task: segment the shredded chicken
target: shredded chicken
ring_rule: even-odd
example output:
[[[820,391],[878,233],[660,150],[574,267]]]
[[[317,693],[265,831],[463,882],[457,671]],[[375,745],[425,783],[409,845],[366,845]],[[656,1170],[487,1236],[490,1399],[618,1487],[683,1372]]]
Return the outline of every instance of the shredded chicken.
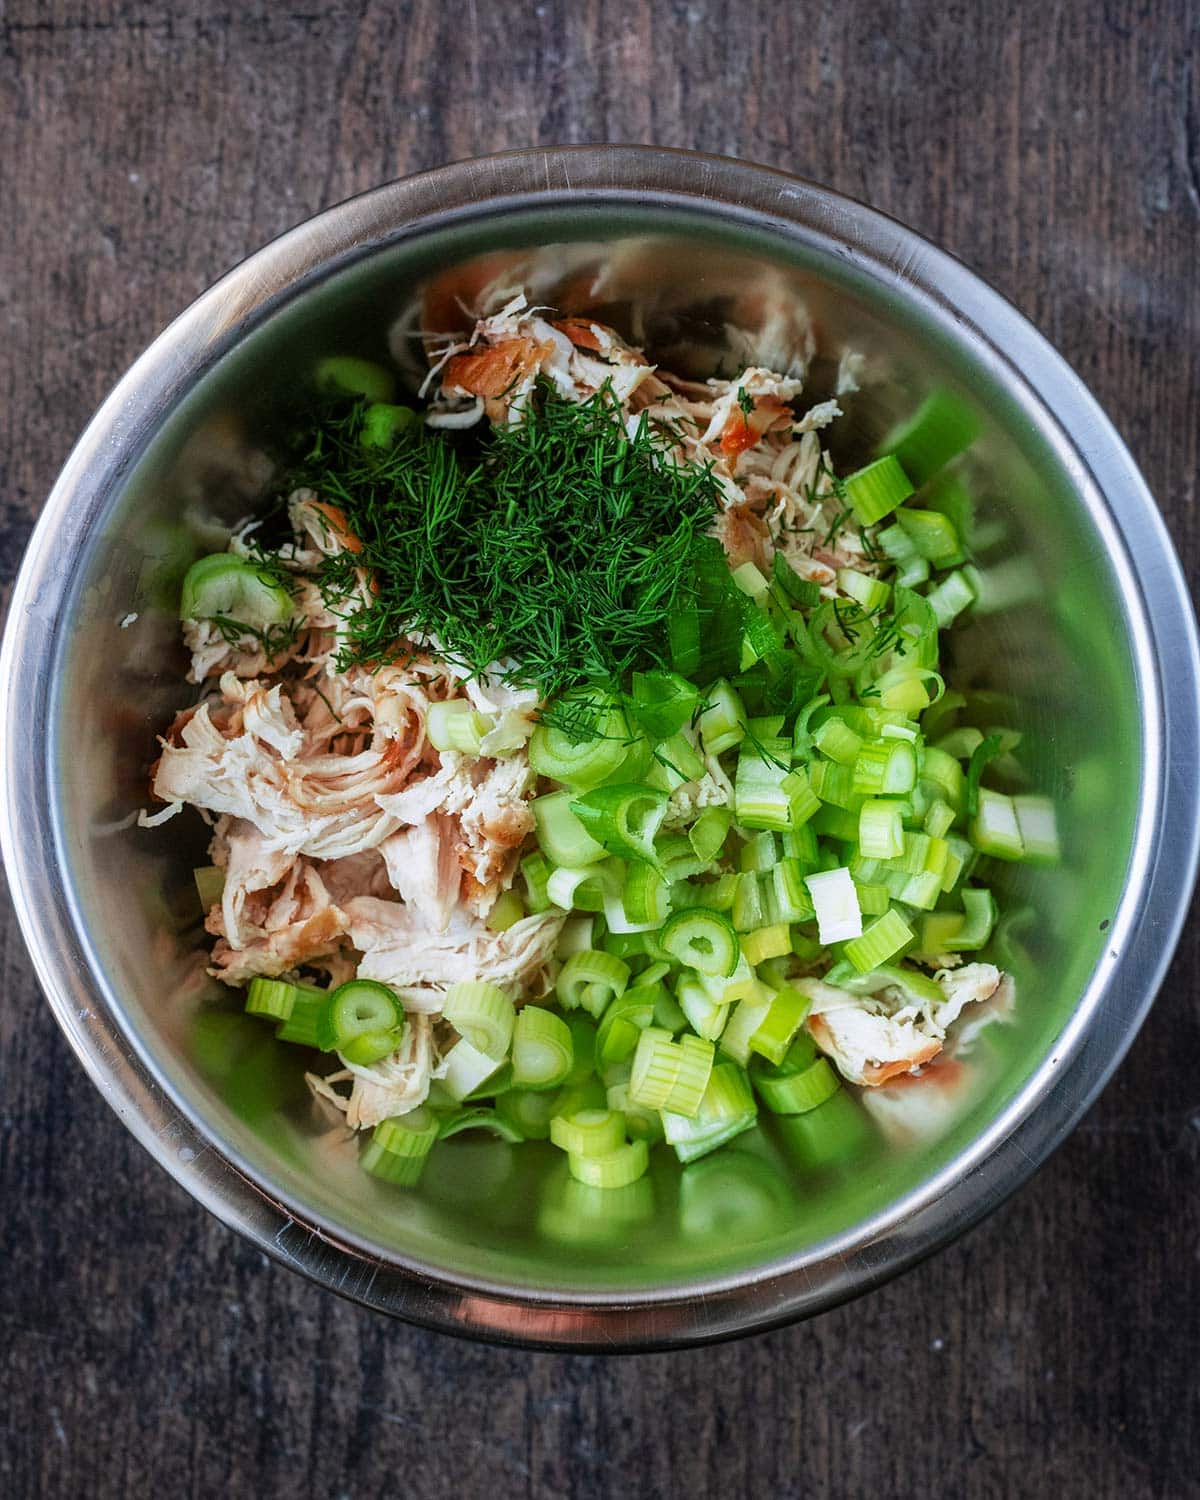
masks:
[[[411,1009],[438,1014],[446,987],[457,982],[485,979],[508,990],[514,998],[538,996],[550,988],[549,966],[566,913],[555,910],[527,916],[500,934],[489,930],[483,922],[459,910],[444,930],[434,930],[412,906],[363,896],[347,904],[350,940],[363,953],[359,975],[391,985]]]
[[[352,1130],[369,1129],[384,1119],[408,1113],[422,1104],[428,1095],[430,1083],[436,1072],[430,1016],[418,1013],[408,1017],[401,1045],[387,1057],[369,1067],[346,1063],[342,1070],[324,1076],[306,1074],[306,1081],[313,1094],[330,1104],[344,1115],[346,1125]],[[351,1083],[350,1094],[343,1094],[337,1085]]]
[[[241,984],[257,974],[276,975],[337,953],[348,928],[342,905],[355,896],[399,898],[441,930],[457,909],[484,916],[514,875],[521,844],[533,825],[528,803],[534,789],[525,749],[537,704],[536,694],[506,687],[496,676],[468,679],[429,655],[373,672],[332,670],[335,642],[330,637],[298,676],[251,677],[229,665],[196,708],[180,715],[164,740],[151,787],[168,814],[187,802],[217,817],[210,855],[226,874],[223,900],[207,925],[218,937],[212,971],[228,983]],[[494,717],[493,757],[473,759],[434,751],[424,736],[429,703],[460,694]],[[307,500],[291,509],[300,537],[294,556],[304,558],[309,544],[345,545],[345,525],[321,513]]]
[[[948,1032],[968,1005],[988,1000],[998,989],[1003,977],[1000,970],[989,963],[974,963],[957,970],[940,972],[935,978],[945,997],[940,1003],[916,1007],[898,990],[886,987],[874,995],[859,995],[813,978],[797,981],[812,1001],[807,1027],[814,1041],[849,1082],[874,1087],[902,1074],[913,1073],[940,1054]]]
[[[882,1085],[865,1090],[862,1096],[863,1105],[889,1140],[898,1145],[908,1145],[944,1136],[954,1121],[976,1096],[977,1077],[974,1069],[956,1059],[942,1056],[916,1074],[906,1073],[895,1076]]]
[[[635,425],[643,416],[677,437],[677,458],[709,464],[719,486],[724,506],[713,527],[734,565],[750,560],[767,569],[777,549],[802,574],[833,596],[838,568],[851,566],[871,574],[876,568],[838,498],[832,471],[815,433],[841,413],[836,400],[822,401],[797,418],[791,406],[802,391],[808,361],[791,356],[784,375],[753,363],[734,380],[687,381],[658,370],[608,326],[581,317],[549,321],[518,292],[494,310],[482,310],[469,337],[447,344],[432,367],[424,389],[434,390],[430,422],[460,425],[484,419],[499,423],[519,421],[539,377],[569,399],[586,400],[607,382]]]
[[[705,770],[698,779],[682,783],[670,795],[663,825],[668,830],[685,827],[693,821],[698,810],[712,806],[733,808],[735,787],[715,756],[705,755]]]
[[[230,985],[243,985],[257,975],[278,976],[329,954],[339,946],[347,929],[347,914],[331,900],[316,864],[303,858],[290,863],[288,874],[276,887],[242,901],[231,939],[222,904],[208,913],[207,929],[219,938],[212,955],[212,973]]]
[[[475,674],[445,658],[436,638],[413,638],[402,658],[375,670],[345,666],[349,609],[331,610],[312,576],[329,556],[349,556],[354,590],[368,603],[376,581],[355,559],[364,549],[341,508],[310,489],[297,489],[288,501],[291,536],[274,555],[291,578],[293,618],[277,637],[233,633],[204,619],[183,622],[199,702],[180,712],[164,738],[150,784],[161,810],[140,815],[152,827],[191,804],[211,822],[211,858],[224,872],[224,891],[205,923],[216,939],[209,971],[230,985],[317,969],[336,984],[356,975],[389,984],[407,1011],[400,1045],[383,1061],[307,1078],[314,1095],[352,1131],[416,1109],[446,1065],[441,1017],[447,987],[461,981],[490,980],[521,1003],[552,988],[562,911],[526,916],[499,933],[484,920],[513,878],[534,822],[529,804],[537,789],[526,750],[540,708],[537,691],[506,684],[512,661]],[[720,498],[712,529],[734,566],[751,561],[768,575],[777,555],[834,598],[841,567],[873,573],[876,567],[843,503],[819,435],[866,376],[862,354],[842,352],[834,399],[801,405],[816,340],[792,290],[767,278],[742,295],[721,293],[726,338],[741,371],[733,378],[686,379],[656,366],[611,327],[586,315],[596,296],[622,302],[620,257],[597,276],[581,251],[577,283],[559,286],[560,317],[530,300],[553,292],[534,259],[509,251],[439,278],[392,336],[399,364],[424,346],[430,427],[520,423],[539,380],[577,402],[609,388],[630,431],[646,421],[668,436],[671,458],[708,467]],[[846,1079],[859,1085],[890,1085],[885,1112],[930,1062],[945,1087],[970,1036],[1011,1008],[1011,985],[993,965],[948,958],[935,975],[943,1000],[919,1006],[893,987],[860,995],[813,978],[798,980],[812,1000],[808,1031]],[[490,722],[477,757],[435,750],[425,732],[431,704],[463,698]],[[733,806],[735,788],[711,754],[700,776],[671,792],[664,827],[685,827],[704,806]],[[234,555],[256,556],[256,522],[229,538]],[[655,309],[634,305],[629,318],[634,338]]]
[[[241,679],[231,672],[220,678],[221,698],[203,701],[178,731],[178,745],[165,741],[152,784],[155,795],[164,802],[180,801],[251,824],[263,834],[269,848],[326,860],[376,847],[399,826],[376,799],[403,787],[420,756],[424,740],[423,723],[412,714],[402,735],[375,729],[368,744],[350,754],[331,753],[329,745],[345,728],[332,722],[310,730],[298,722],[295,707],[283,684]]]

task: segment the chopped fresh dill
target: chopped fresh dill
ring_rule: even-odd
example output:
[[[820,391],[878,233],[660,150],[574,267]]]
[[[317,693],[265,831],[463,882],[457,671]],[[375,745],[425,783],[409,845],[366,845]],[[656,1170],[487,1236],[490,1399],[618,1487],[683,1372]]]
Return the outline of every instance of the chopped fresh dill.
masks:
[[[241,535],[241,544],[248,560],[254,563],[256,571],[266,583],[286,589],[290,593],[295,594],[299,584],[296,574],[283,565],[277,550],[264,543],[259,532],[251,537],[245,529]]]
[[[415,427],[389,451],[364,450],[358,442],[363,406],[330,410],[301,461],[284,478],[288,488],[305,485],[341,509],[363,550],[339,553],[324,562],[317,579],[329,609],[346,616],[346,643],[337,666],[391,660],[411,642],[434,639],[439,654],[475,673],[504,660],[506,681],[537,687],[545,699],[582,680],[620,683],[632,669],[669,664],[667,622],[692,589],[694,544],[708,531],[718,506],[719,490],[709,467],[679,462],[645,417],[627,432],[619,402],[607,386],[583,404],[565,400],[544,383],[537,390],[521,423],[487,430],[471,448]],[[374,580],[373,599],[363,606],[358,584],[363,571]]]
[[[328,698],[318,685],[314,682],[312,685],[314,690],[336,722],[340,723],[344,722],[342,717],[333,706]]]
[[[848,605],[836,598],[833,602],[833,611],[838,625],[848,642],[852,645],[857,643],[862,625],[868,618],[857,605]]]
[[[791,766],[790,756],[786,759],[780,759],[773,751],[769,750],[748,724],[746,724],[744,737],[761,759],[779,769],[790,770]]]
[[[537,717],[540,722],[558,731],[574,743],[583,743],[601,739],[632,745],[636,739],[635,733],[627,727],[624,733],[611,733],[599,726],[611,711],[611,700],[608,694],[601,692],[589,698],[574,695],[558,698],[551,704],[545,704],[538,709]]]
[[[660,747],[656,747],[652,753],[652,758],[659,764],[679,777],[682,782],[691,779],[665,755]]]
[[[839,512],[831,524],[825,536],[823,545],[830,546],[838,533],[850,518],[853,512],[851,506],[845,506]]]
[[[268,660],[284,653],[297,639],[303,627],[302,621],[295,619],[262,627],[257,627],[230,616],[214,615],[206,618],[218,631],[227,644],[244,648],[247,641],[253,641]]]

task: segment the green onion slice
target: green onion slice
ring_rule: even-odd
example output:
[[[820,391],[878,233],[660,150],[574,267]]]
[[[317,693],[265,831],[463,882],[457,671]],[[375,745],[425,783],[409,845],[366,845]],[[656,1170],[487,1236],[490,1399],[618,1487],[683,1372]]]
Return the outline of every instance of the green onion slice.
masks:
[[[444,1071],[440,1080],[441,1087],[453,1100],[460,1101],[473,1095],[489,1080],[501,1070],[502,1062],[475,1047],[464,1036],[456,1043],[447,1056]]]
[[[715,1048],[712,1042],[685,1032],[674,1045],[679,1055],[676,1076],[661,1107],[672,1112],[691,1117],[697,1113],[713,1068]]]
[[[590,1156],[604,1156],[616,1150],[625,1142],[625,1119],[621,1113],[607,1109],[581,1110],[569,1116],[557,1115],[550,1121],[550,1141],[566,1152]]]
[[[970,841],[980,852],[1006,860],[1020,860],[1025,852],[1014,798],[981,787],[977,789],[975,814],[970,827]]]
[[[301,987],[285,981],[258,976],[252,979],[248,988],[245,1006],[246,1013],[286,1022],[292,1014],[297,996],[301,993]],[[320,992],[323,1002],[324,993]]]
[[[750,1058],[750,1042],[768,1016],[773,998],[767,992],[763,997],[744,998],[735,1006],[720,1039],[720,1051],[743,1067],[748,1065]]]
[[[551,871],[547,859],[539,852],[534,852],[521,860],[520,869],[526,890],[526,905],[530,915],[548,910],[552,904],[548,891],[548,883]]]
[[[518,892],[510,889],[501,893],[497,898],[485,922],[487,930],[498,933],[507,931],[526,915],[524,904]]]
[[[699,690],[679,674],[663,670],[644,673],[634,672],[632,679],[632,691],[628,700],[630,713],[653,743],[659,744],[677,734],[693,717],[699,698]]]
[[[816,582],[801,577],[786,559],[782,552],[775,551],[772,568],[774,582],[778,585],[789,601],[804,608],[813,608],[821,601],[820,587]]]
[[[704,773],[704,762],[688,733],[681,731],[660,743],[653,749],[651,762],[645,776],[646,784],[667,792],[671,792],[687,782],[699,779]]]
[[[443,1015],[472,1046],[499,1061],[504,1059],[511,1041],[515,1020],[515,1007],[506,992],[497,986],[486,982],[461,982],[448,987],[443,1005]]]
[[[961,398],[945,390],[935,390],[928,395],[913,416],[890,432],[881,445],[884,451],[895,456],[916,485],[923,486],[946,464],[974,441],[980,430],[980,420]]]
[[[772,958],[791,954],[791,933],[787,922],[779,922],[741,935],[740,943],[741,950],[748,963],[754,967]]]
[[[889,799],[867,799],[860,808],[858,831],[860,853],[867,858],[885,860],[899,856],[903,850],[903,828],[902,805],[900,801]]]
[[[975,817],[978,809],[978,801],[981,777],[989,762],[1003,752],[1004,738],[1000,733],[994,733],[979,741],[971,752],[966,775],[966,809],[968,817]]]
[[[715,683],[706,693],[699,717],[699,728],[702,741],[707,754],[718,755],[740,743],[746,732],[746,716],[744,707],[737,693],[727,681],[722,680]]]
[[[692,1117],[663,1109],[662,1118],[665,1139],[673,1146],[680,1161],[686,1163],[707,1154],[753,1126],[758,1115],[753,1093],[742,1069],[729,1061],[714,1066],[696,1112]]]
[[[638,985],[612,1000],[601,1019],[596,1042],[596,1054],[602,1064],[625,1062],[634,1052],[642,1032],[652,1024],[655,1014],[655,1006],[660,987],[655,983]]]
[[[914,942],[915,935],[899,912],[893,907],[863,930],[861,936],[845,943],[845,957],[861,972],[869,972],[877,968]]]
[[[844,480],[844,492],[860,525],[867,526],[874,524],[895,510],[914,491],[914,486],[898,460],[893,455],[886,455],[849,476]]]
[[[325,1051],[339,1051],[351,1064],[368,1065],[388,1055],[398,1044],[398,1032],[403,1020],[403,1011],[395,995],[387,986],[375,981],[354,979],[340,986],[328,996],[318,1024],[318,1043]]]
[[[461,699],[430,703],[426,718],[426,730],[429,741],[437,751],[452,751],[479,756],[483,736],[495,727],[494,722],[474,709],[468,700]]]
[[[629,926],[641,926],[647,924],[660,925],[666,918],[670,908],[670,897],[667,882],[657,871],[645,864],[632,864],[627,868],[622,893],[623,912]]]
[[[573,1045],[570,1031],[564,1020],[541,1006],[527,1004],[517,1014],[512,1046],[512,1073],[514,1084],[519,1087],[551,1088],[563,1082],[571,1071],[573,1060]]]
[[[626,1144],[605,1155],[584,1155],[570,1152],[568,1159],[570,1173],[576,1180],[589,1186],[610,1190],[628,1186],[644,1175],[648,1162],[648,1149],[645,1140],[639,1139]]]
[[[663,790],[643,785],[618,785],[597,788],[571,801],[570,809],[583,825],[591,837],[612,853],[626,860],[642,860],[653,865],[657,861],[653,842],[667,812],[668,796]]]
[[[963,562],[965,556],[957,530],[948,516],[936,511],[907,508],[897,511],[897,520],[908,536],[917,554],[930,562],[934,568],[947,568]]]
[[[329,992],[306,986],[296,986],[291,1010],[288,1016],[277,1029],[277,1035],[280,1040],[310,1047],[322,1047],[321,1037],[322,1023]]]
[[[737,966],[740,953],[737,932],[732,922],[722,913],[703,908],[694,907],[675,914],[664,924],[658,938],[660,946],[677,961],[706,975],[731,976]]]
[[[777,1114],[800,1114],[816,1108],[837,1091],[840,1086],[837,1076],[826,1059],[821,1056],[800,1071],[780,1074],[777,1070],[754,1073],[754,1086],[768,1109]]]
[[[766,1013],[748,1037],[749,1050],[763,1057],[772,1064],[778,1066],[783,1062],[801,1026],[807,1017],[811,1006],[811,999],[799,989],[786,985],[772,997]]]
[[[189,568],[183,580],[180,603],[180,617],[185,620],[226,620],[257,629],[283,624],[293,616],[293,602],[290,592],[259,565],[229,552],[202,557]]]
[[[615,696],[600,689],[585,687],[565,692],[544,714],[529,740],[529,762],[535,772],[553,779],[576,791],[587,791],[606,779],[622,765],[633,740],[625,714]]]
[[[732,812],[727,807],[709,806],[701,811],[688,831],[688,839],[698,860],[705,864],[716,858],[725,842],[732,823]]]
[[[404,1114],[385,1118],[374,1127],[373,1141],[378,1147],[395,1155],[423,1157],[431,1150],[439,1135],[439,1122],[434,1112],[423,1105]]]
[[[582,822],[571,809],[572,793],[559,790],[534,799],[529,805],[536,823],[538,846],[554,865],[577,869],[605,858],[605,847],[591,836]]]
[[[370,1174],[393,1185],[408,1187],[414,1186],[420,1179],[429,1155],[405,1155],[385,1149],[372,1138],[365,1146],[359,1158],[361,1167]]]
[[[732,1008],[711,995],[699,978],[684,974],[676,985],[677,1000],[690,1026],[703,1040],[716,1041],[724,1028]]]
[[[653,1026],[643,1030],[636,1047],[629,1084],[630,1097],[645,1108],[659,1108],[665,1103],[670,1094],[679,1072],[681,1055],[668,1030]]]
[[[611,1001],[624,993],[628,985],[631,971],[627,963],[612,954],[595,950],[587,950],[570,955],[557,976],[555,990],[557,999],[565,1009],[574,1010],[581,1007],[599,1019]]]

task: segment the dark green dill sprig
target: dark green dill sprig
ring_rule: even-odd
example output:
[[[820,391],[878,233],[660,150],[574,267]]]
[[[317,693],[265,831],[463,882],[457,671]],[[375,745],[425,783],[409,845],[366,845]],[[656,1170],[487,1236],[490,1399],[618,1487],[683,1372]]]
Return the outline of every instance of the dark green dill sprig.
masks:
[[[241,533],[240,544],[248,560],[254,563],[256,571],[267,583],[285,589],[294,596],[299,587],[300,580],[295,571],[285,565],[276,547],[270,546],[261,539],[260,530],[256,529],[253,534]]]
[[[625,720],[625,728],[616,734],[601,726],[609,720],[614,702],[622,697],[606,687],[598,687],[590,697],[585,691],[555,699],[553,703],[540,706],[536,716],[539,722],[558,731],[573,743],[586,743],[598,740],[607,740],[632,746],[638,738],[627,714]]]
[[[899,624],[893,619],[883,624],[872,639],[869,650],[869,654],[872,659],[880,658],[900,642],[901,632]]]
[[[824,449],[818,448],[818,460],[815,474],[812,479],[804,488],[804,498],[809,507],[820,506],[827,497],[819,492],[821,482],[823,478],[829,478],[833,483],[833,493],[837,496],[837,480],[828,461]]]
[[[207,618],[207,622],[213,625],[227,644],[244,649],[248,641],[254,642],[265,657],[270,660],[288,650],[297,640],[305,627],[303,620],[295,619],[262,627],[257,627],[229,616],[216,615]]]
[[[870,617],[856,604],[848,604],[840,599],[833,599],[833,613],[839,628],[850,645],[856,645],[866,622]]]
[[[752,729],[751,725],[747,723],[744,727],[745,733],[744,738],[763,761],[785,771],[791,769],[791,758],[789,754],[786,758],[782,759],[769,749]]]
[[[572,684],[589,680],[620,684],[634,668],[668,665],[667,621],[690,595],[694,546],[711,524],[720,496],[710,467],[680,463],[646,419],[627,433],[619,401],[607,386],[583,404],[567,401],[542,383],[521,423],[488,430],[471,450],[420,428],[388,450],[364,450],[358,442],[362,407],[344,408],[326,417],[285,480],[290,487],[305,485],[342,510],[363,550],[336,554],[322,565],[316,579],[328,606],[345,617],[346,644],[337,665],[390,661],[411,635],[435,636],[441,655],[476,673],[502,658],[514,659],[506,678],[551,698]],[[358,591],[362,569],[374,580],[374,598],[363,606]]]
[[[887,560],[879,551],[872,537],[870,527],[864,527],[859,530],[859,539],[866,557],[872,564],[878,564]]]
[[[833,542],[840,531],[853,514],[852,507],[846,505],[839,512],[829,527],[825,536],[823,545],[828,548]]]

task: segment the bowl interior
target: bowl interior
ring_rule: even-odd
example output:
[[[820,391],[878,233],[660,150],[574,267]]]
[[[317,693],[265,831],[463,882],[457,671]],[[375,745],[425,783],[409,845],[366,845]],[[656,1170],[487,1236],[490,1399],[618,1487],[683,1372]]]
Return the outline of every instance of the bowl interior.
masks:
[[[991,1123],[1053,1052],[1103,952],[1129,864],[1143,768],[1142,714],[1120,591],[1099,519],[1081,499],[1076,459],[1029,411],[1028,398],[1001,357],[955,325],[954,316],[838,248],[759,224],[720,224],[704,212],[595,201],[558,210],[505,208],[380,246],[277,300],[162,418],[86,540],[60,630],[49,753],[62,796],[57,815],[58,856],[97,977],[128,1035],[166,1089],[227,1157],[298,1217],[383,1256],[463,1279],[562,1294],[646,1294],[819,1252],[940,1175]],[[1005,906],[992,957],[1016,976],[1016,1009],[979,1032],[949,1084],[935,1091],[889,1090],[868,1102],[754,1133],[681,1173],[664,1157],[644,1184],[601,1202],[570,1187],[554,1150],[461,1139],[441,1144],[420,1190],[389,1189],[358,1169],[354,1150],[310,1101],[301,1075],[308,1058],[277,1042],[207,975],[191,868],[205,862],[206,829],[192,812],[153,832],[129,824],[144,801],[156,737],[188,697],[175,614],[178,580],[191,558],[222,543],[223,529],[253,508],[287,396],[321,353],[405,351],[416,372],[420,346],[397,335],[419,290],[453,268],[468,282],[507,274],[553,305],[591,311],[629,332],[666,365],[700,375],[732,369],[748,352],[770,364],[814,340],[811,399],[831,396],[852,355],[859,388],[839,397],[845,414],[829,433],[840,466],[869,457],[882,433],[938,390],[972,410],[980,430],[958,471],[975,504],[975,547],[986,587],[973,620],[952,638],[954,684],[971,688],[973,722],[1020,729],[1024,774],[1059,802],[1064,858],[1056,868],[1009,866],[989,870]]]

